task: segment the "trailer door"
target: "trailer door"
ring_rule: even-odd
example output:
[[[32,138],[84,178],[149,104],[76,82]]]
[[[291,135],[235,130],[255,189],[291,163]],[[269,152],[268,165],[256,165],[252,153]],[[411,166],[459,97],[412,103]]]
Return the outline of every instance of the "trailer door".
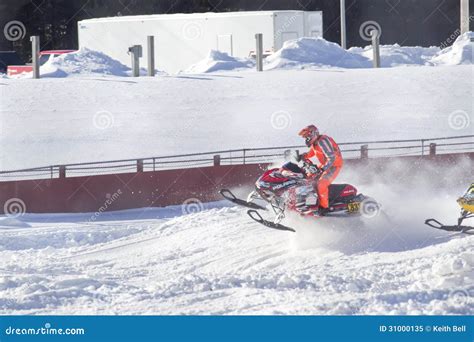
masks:
[[[281,37],[282,35],[282,43],[286,42],[287,41],[297,39],[299,38],[298,33],[298,32],[291,31],[289,32],[282,32]]]
[[[305,12],[305,36],[312,37],[323,37],[323,21],[322,12],[319,12],[316,11],[312,12]]]
[[[217,50],[221,52],[227,53],[229,56],[233,56],[233,55],[232,34],[226,34],[222,35],[217,35]]]

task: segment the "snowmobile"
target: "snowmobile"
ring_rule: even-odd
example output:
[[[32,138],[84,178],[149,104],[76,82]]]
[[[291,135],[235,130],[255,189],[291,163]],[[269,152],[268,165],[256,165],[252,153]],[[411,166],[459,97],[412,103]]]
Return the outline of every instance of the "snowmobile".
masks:
[[[432,218],[425,221],[425,224],[433,228],[434,228],[451,232],[459,232],[474,235],[474,227],[467,226],[462,224],[464,220],[470,218],[474,218],[474,184],[473,182],[464,195],[457,200],[458,203],[461,208],[461,212],[458,221],[457,225],[445,225],[441,223],[437,220]]]
[[[305,161],[302,168],[292,161],[286,163],[280,168],[273,168],[264,172],[255,183],[255,190],[250,193],[246,200],[237,198],[229,189],[220,189],[220,194],[226,199],[236,204],[249,208],[247,214],[255,221],[267,227],[279,230],[295,232],[293,228],[281,224],[287,211],[295,212],[301,215],[310,217],[335,216],[341,217],[361,215],[374,216],[379,212],[380,206],[374,199],[359,193],[355,187],[349,184],[330,184],[329,189],[329,208],[323,211],[319,210],[318,198],[313,186],[314,180],[309,178],[308,174],[322,173],[316,166]],[[270,221],[263,218],[259,211],[267,210],[268,203],[275,216],[274,220]],[[255,200],[263,200],[264,205],[256,204]]]

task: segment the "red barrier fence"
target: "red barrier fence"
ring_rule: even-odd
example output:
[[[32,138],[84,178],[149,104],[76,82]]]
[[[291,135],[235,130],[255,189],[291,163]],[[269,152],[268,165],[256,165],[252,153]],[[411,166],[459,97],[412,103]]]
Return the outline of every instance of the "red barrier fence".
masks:
[[[182,169],[208,166],[254,164],[274,162],[282,159],[285,151],[289,149],[298,149],[305,150],[306,146],[284,146],[282,147],[248,148],[218,151],[133,159],[80,163],[61,165],[52,165],[18,170],[0,171],[0,182],[12,180],[59,178],[107,174],[121,174],[135,172]],[[344,159],[361,159],[385,157],[416,156],[474,152],[474,135],[457,136],[417,139],[346,142],[339,143]]]
[[[23,206],[26,212],[41,213],[91,212],[127,209],[145,207],[159,207],[183,203],[186,199],[195,198],[201,201],[211,201],[217,199],[217,191],[222,187],[233,187],[242,185],[257,177],[261,172],[260,164],[254,165],[245,165],[193,168],[188,169],[114,174],[92,176],[4,182],[0,182],[0,204],[17,199],[19,206]],[[4,204],[2,213],[9,212]]]
[[[76,177],[12,181],[0,182],[0,214],[17,212],[46,213],[97,212],[147,207],[159,207],[182,204],[187,200],[194,199],[204,202],[221,199],[217,192],[222,188],[230,188],[246,186],[251,186],[262,171],[269,164],[245,164],[241,165],[225,165],[172,170],[150,171]],[[463,159],[468,160],[471,166],[474,159],[474,152],[467,153],[387,158],[359,159],[347,160],[345,168],[363,168],[378,173],[383,172],[387,164],[387,159],[391,161],[398,159],[404,161],[414,169],[420,168],[420,164],[445,165],[455,165]],[[472,166],[468,173],[472,174]]]

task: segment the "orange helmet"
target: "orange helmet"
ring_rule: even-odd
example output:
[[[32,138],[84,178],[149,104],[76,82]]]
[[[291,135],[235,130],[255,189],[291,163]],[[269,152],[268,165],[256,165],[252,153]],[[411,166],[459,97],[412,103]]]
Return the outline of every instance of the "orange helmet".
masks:
[[[314,143],[319,136],[319,131],[317,127],[313,125],[309,125],[301,130],[298,134],[300,136],[304,138],[305,140],[306,145],[309,147]]]

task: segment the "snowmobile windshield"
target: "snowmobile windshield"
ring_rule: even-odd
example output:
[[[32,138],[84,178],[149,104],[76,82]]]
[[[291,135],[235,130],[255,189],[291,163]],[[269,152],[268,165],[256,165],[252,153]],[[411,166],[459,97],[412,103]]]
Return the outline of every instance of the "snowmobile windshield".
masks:
[[[282,167],[282,168],[290,171],[296,173],[303,173],[302,169],[297,165],[291,162],[286,162]]]
[[[465,197],[469,199],[474,199],[474,184],[473,182],[466,192],[464,196]]]

